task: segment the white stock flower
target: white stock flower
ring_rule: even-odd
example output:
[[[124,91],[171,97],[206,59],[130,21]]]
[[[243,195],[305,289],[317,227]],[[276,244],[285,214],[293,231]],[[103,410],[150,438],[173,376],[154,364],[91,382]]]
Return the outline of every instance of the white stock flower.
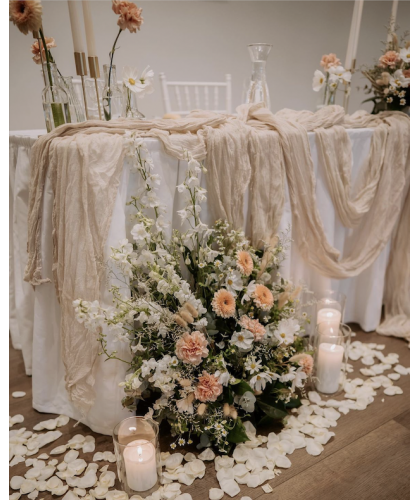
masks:
[[[150,240],[150,236],[148,232],[146,227],[142,221],[141,223],[137,224],[132,228],[131,233],[135,241],[141,245],[142,246],[148,241]]]
[[[319,70],[316,70],[313,77],[312,86],[314,91],[318,92],[325,85],[326,79],[325,75]]]
[[[253,343],[254,337],[252,333],[246,330],[244,330],[240,332],[235,332],[232,336],[230,343],[236,346],[242,350],[247,350],[251,349]]]
[[[257,285],[255,282],[255,280],[252,280],[248,285],[245,293],[241,300],[242,305],[245,301],[250,301],[252,298],[252,296],[255,291]]]

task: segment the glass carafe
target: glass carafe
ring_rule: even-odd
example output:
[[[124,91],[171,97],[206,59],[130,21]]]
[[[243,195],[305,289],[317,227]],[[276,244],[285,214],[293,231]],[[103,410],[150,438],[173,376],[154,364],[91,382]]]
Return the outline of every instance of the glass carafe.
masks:
[[[67,77],[62,77],[63,84],[62,86],[68,91],[70,100],[69,99],[69,104],[72,123],[87,121],[86,120],[85,112],[81,104],[73,85],[73,76]]]
[[[72,123],[69,104],[70,100],[69,93],[60,83],[57,71],[57,66],[53,63],[49,63],[49,66],[44,62],[44,69],[47,82],[47,86],[43,89],[42,96],[44,114],[47,131],[50,132],[55,128],[66,123]]]
[[[251,78],[246,98],[246,103],[255,103],[264,102],[266,107],[270,110],[270,103],[269,92],[266,80],[266,62],[272,47],[272,45],[264,43],[256,43],[248,45],[248,48],[253,65],[253,69]]]
[[[116,77],[116,68],[114,64],[110,73],[110,65],[104,65],[104,78],[103,101],[103,107],[105,120],[109,121],[109,120],[122,117],[123,115],[123,95],[121,90],[118,85]]]

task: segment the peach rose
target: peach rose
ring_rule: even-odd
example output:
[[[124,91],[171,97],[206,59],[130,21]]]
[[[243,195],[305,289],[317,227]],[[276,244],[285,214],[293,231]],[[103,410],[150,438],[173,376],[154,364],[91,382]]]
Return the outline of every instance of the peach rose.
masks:
[[[336,67],[340,65],[340,59],[333,53],[329,53],[331,54],[325,55],[323,56],[320,62],[320,65],[326,69],[328,69],[332,67]]]
[[[140,27],[144,20],[141,16],[142,9],[137,7],[134,3],[126,0],[113,0],[112,5],[112,9],[119,17],[117,23],[121,30],[128,29],[132,33],[136,33],[136,31],[140,29]]]
[[[263,310],[267,311],[271,309],[274,303],[274,299],[272,293],[266,286],[260,284],[257,285],[253,294],[253,298],[256,305]]]
[[[238,251],[237,262],[237,266],[241,273],[246,276],[250,276],[252,272],[254,267],[252,258],[250,254],[246,251],[240,251],[239,253]]]
[[[205,370],[200,378],[199,376],[199,381],[194,393],[196,398],[204,403],[209,401],[214,402],[223,391],[223,387],[215,376],[208,373]]]
[[[252,319],[245,315],[240,318],[239,323],[241,327],[249,331],[253,334],[256,341],[260,341],[264,336],[266,332],[264,326],[256,319]]]
[[[185,363],[194,365],[198,365],[201,363],[202,359],[207,357],[209,353],[208,348],[207,350],[208,343],[202,332],[195,331],[190,334],[186,331],[176,344],[176,354],[178,358]]]
[[[387,67],[394,68],[396,67],[396,63],[400,61],[400,55],[395,51],[388,51],[383,55],[379,58],[379,60],[380,66],[385,68]]]

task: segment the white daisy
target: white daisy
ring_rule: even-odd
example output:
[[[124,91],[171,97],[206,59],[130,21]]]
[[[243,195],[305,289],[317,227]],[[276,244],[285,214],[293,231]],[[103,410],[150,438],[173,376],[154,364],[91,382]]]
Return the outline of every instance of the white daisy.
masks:
[[[136,68],[128,66],[124,66],[123,71],[123,82],[126,87],[130,90],[135,93],[141,92],[142,88],[142,84],[138,77],[138,71]]]
[[[401,49],[400,53],[400,57],[404,62],[409,63],[410,63],[410,47],[408,48]]]
[[[319,70],[316,70],[314,74],[313,80],[312,83],[313,90],[317,92],[325,85],[326,79],[325,75]]]
[[[271,378],[268,374],[264,372],[260,372],[253,377],[251,379],[249,382],[252,388],[258,391],[263,391],[265,388],[267,383],[271,382]]]
[[[247,330],[244,330],[240,332],[235,332],[232,336],[230,343],[236,346],[242,350],[247,350],[251,349],[254,338],[253,334]]]
[[[261,361],[256,359],[254,356],[250,356],[252,357],[248,357],[245,363],[245,369],[251,373],[252,374],[256,373],[256,372],[260,371],[261,367]]]
[[[293,343],[295,335],[296,335],[300,328],[297,319],[292,318],[282,320],[278,323],[277,327],[273,333],[273,336],[278,340],[279,344],[284,344],[288,345]]]
[[[233,270],[229,270],[231,271],[227,274],[225,282],[225,286],[232,294],[236,296],[236,292],[242,290],[243,286],[241,274],[239,271]]]

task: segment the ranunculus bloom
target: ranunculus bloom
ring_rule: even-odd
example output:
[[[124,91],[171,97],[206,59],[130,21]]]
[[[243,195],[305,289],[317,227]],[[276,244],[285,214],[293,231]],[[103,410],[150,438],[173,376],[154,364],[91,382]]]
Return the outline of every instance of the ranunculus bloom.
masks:
[[[219,316],[224,318],[228,318],[234,316],[236,307],[235,303],[235,299],[232,293],[225,289],[221,289],[216,292],[212,301],[212,307],[215,313]]]
[[[237,266],[241,273],[246,276],[250,276],[252,272],[254,267],[252,258],[250,254],[246,251],[240,251],[239,253],[238,251],[237,262]]]
[[[119,15],[119,18],[117,22],[118,26],[123,30],[128,29],[132,33],[136,33],[136,31],[140,29],[140,27],[144,20],[141,16],[142,9],[138,7],[132,2],[125,0],[113,0],[112,9],[115,13]]]
[[[187,332],[176,342],[176,356],[185,363],[194,365],[198,365],[201,363],[202,359],[207,357],[209,353],[208,348],[207,350],[208,343],[202,332],[195,331],[190,334]]]
[[[37,40],[32,44],[31,49],[33,55],[34,53],[33,59],[36,64],[41,64],[41,55],[38,42]],[[57,46],[54,38],[50,37],[45,37],[45,40],[47,47],[48,50]],[[45,51],[43,45],[42,48],[42,53],[44,59],[44,55]]]
[[[326,69],[340,65],[340,59],[333,53],[329,53],[331,54],[325,55],[323,56],[320,62],[320,65]]]
[[[37,31],[41,28],[42,22],[42,7],[39,0],[13,0],[9,2],[9,15],[10,19],[24,35],[31,31]]]
[[[257,285],[253,294],[253,298],[256,305],[263,310],[267,311],[271,309],[274,303],[274,299],[272,293],[266,286],[260,284]]]
[[[266,332],[264,326],[257,320],[259,319],[252,319],[245,315],[240,318],[239,323],[243,329],[250,331],[253,334],[256,341],[260,341],[262,339]]]
[[[394,68],[396,67],[396,63],[400,61],[400,55],[395,51],[388,51],[383,55],[382,55],[379,59],[380,66],[385,68],[386,67]]]
[[[223,391],[223,387],[215,376],[208,373],[205,370],[200,378],[197,386],[195,390],[195,397],[199,400],[203,402],[214,402]]]

